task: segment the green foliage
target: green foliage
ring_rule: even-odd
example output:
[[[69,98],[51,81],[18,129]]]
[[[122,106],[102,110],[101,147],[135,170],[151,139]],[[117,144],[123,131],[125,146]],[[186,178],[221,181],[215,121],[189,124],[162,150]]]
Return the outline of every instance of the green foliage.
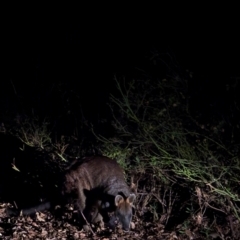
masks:
[[[161,80],[157,79],[119,80],[115,79],[119,95],[111,96],[110,106],[114,119],[112,123],[116,131],[114,136],[110,140],[98,135],[98,139],[103,143],[101,147],[103,154],[118,159],[128,172],[135,175],[140,182],[139,191],[146,191],[154,197],[149,200],[154,219],[160,218],[161,212],[157,212],[155,199],[169,215],[175,214],[173,210],[177,202],[172,201],[172,207],[167,199],[176,195],[179,202],[183,198],[179,189],[185,189],[192,193],[191,200],[191,205],[195,207],[191,210],[190,215],[199,215],[203,219],[208,209],[212,209],[232,215],[240,221],[239,192],[239,177],[240,171],[238,155],[228,149],[223,138],[217,134],[216,129],[204,131],[198,122],[197,116],[193,116],[189,108],[188,81],[184,79],[170,78]],[[188,203],[183,211],[187,212]],[[204,225],[202,219],[199,224]],[[168,192],[165,196],[162,191]],[[220,119],[219,124],[223,125]],[[172,186],[175,186],[172,193]],[[227,206],[231,205],[230,210]]]
[[[30,119],[27,118],[23,119],[19,125],[15,130],[16,135],[22,142],[31,147],[34,147],[43,149],[48,146],[51,142],[50,133],[48,129],[48,127],[49,123],[45,120],[41,122],[38,118],[34,117]]]
[[[29,117],[22,118],[20,122],[20,120],[18,120],[18,125],[9,131],[18,138],[26,145],[44,153],[52,156],[52,157],[48,159],[54,158],[52,159],[58,158],[62,160],[63,161],[67,161],[65,157],[64,156],[66,150],[68,146],[65,142],[63,138],[59,141],[57,142],[53,142],[51,136],[49,128],[49,122],[46,121],[46,119],[42,120],[40,120],[40,118],[32,116],[31,118]]]

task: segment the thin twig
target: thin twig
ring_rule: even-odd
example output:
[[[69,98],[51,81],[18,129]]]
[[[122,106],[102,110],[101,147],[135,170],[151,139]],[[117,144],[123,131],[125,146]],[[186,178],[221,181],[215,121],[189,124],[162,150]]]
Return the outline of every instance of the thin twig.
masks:
[[[91,231],[94,236],[95,234],[90,224],[85,217],[82,211],[80,211],[83,218],[87,224],[90,228],[90,232]]]

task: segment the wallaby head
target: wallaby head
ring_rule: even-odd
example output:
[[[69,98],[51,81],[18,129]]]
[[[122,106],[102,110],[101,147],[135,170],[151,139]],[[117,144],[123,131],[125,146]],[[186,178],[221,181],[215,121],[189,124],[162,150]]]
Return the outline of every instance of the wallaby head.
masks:
[[[136,196],[134,193],[132,193],[126,198],[121,195],[116,195],[115,200],[115,204],[116,208],[115,213],[115,218],[111,219],[110,224],[113,228],[113,221],[115,221],[115,220],[121,224],[124,231],[129,231],[132,218],[132,212],[133,204],[135,200]]]

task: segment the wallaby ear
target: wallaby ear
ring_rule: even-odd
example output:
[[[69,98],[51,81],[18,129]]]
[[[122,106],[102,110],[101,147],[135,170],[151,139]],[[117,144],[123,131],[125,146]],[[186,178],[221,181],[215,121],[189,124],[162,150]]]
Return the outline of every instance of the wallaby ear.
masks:
[[[134,201],[135,201],[136,197],[136,195],[132,193],[132,195],[131,193],[127,199],[128,203],[129,202],[132,206]]]
[[[117,195],[115,198],[115,205],[118,206],[120,205],[118,204],[122,204],[120,203],[124,202],[124,198],[120,195]]]

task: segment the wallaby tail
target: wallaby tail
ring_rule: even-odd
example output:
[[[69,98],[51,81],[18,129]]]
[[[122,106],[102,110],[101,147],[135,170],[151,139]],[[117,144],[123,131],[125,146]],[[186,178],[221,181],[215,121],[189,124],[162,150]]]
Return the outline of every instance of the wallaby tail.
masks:
[[[48,202],[44,202],[32,207],[19,210],[20,209],[16,209],[8,208],[6,211],[7,215],[10,216],[29,215],[27,216],[32,215],[33,215],[37,212],[40,212],[45,210],[49,210],[51,208],[51,204],[48,200]]]

